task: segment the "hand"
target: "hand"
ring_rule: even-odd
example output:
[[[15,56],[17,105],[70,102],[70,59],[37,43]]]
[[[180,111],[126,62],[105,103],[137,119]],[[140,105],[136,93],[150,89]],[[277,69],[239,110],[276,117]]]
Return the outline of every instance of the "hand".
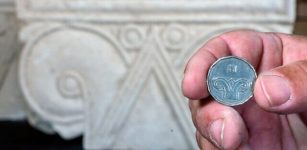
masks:
[[[187,64],[182,85],[183,94],[190,99],[189,103],[194,124],[197,130],[196,135],[197,141],[201,149],[249,149],[270,150],[287,149],[291,150],[298,149],[307,149],[307,130],[306,126],[307,120],[307,37],[275,33],[264,33],[247,30],[242,30],[225,33],[208,41],[204,46],[197,51]],[[245,104],[235,107],[229,107],[218,103],[210,97],[207,89],[206,80],[207,73],[209,68],[217,59],[229,55],[233,55],[243,58],[252,64],[257,71],[258,75],[254,89],[254,97]]]

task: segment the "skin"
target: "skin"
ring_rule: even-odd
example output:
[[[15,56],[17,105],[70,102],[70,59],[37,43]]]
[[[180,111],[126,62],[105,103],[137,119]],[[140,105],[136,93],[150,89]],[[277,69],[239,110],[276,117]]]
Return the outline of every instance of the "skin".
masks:
[[[210,40],[194,54],[187,64],[182,84],[182,91],[185,96],[190,99],[189,104],[194,124],[197,130],[196,135],[196,139],[200,148],[205,150],[218,149],[222,149],[231,150],[235,149],[276,150],[283,149],[287,150],[302,149],[307,149],[307,130],[306,126],[307,120],[307,38],[302,36],[282,34],[280,33],[265,33],[248,30],[239,30],[225,33]],[[220,104],[212,99],[208,92],[206,84],[208,69],[217,59],[229,55],[233,55],[243,58],[252,64],[257,71],[258,75],[254,88],[254,97],[246,103],[242,105],[234,107],[230,107]]]

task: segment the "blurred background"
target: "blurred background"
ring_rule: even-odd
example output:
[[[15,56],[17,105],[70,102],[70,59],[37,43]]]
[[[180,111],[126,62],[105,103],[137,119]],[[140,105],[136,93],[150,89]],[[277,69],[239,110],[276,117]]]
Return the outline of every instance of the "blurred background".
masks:
[[[307,36],[307,0],[259,0],[255,1],[243,0],[184,0],[180,1],[160,0],[151,1],[147,0],[29,0],[0,0],[0,148],[15,149],[191,149],[197,149],[194,134],[195,130],[190,117],[187,101],[181,94],[180,85],[184,67],[189,57],[203,44],[213,36],[232,29],[247,28],[262,31],[293,33]]]
[[[294,27],[294,34],[305,35],[306,37],[307,33],[307,0],[298,0],[297,3],[297,8],[296,13],[297,11],[296,19]]]

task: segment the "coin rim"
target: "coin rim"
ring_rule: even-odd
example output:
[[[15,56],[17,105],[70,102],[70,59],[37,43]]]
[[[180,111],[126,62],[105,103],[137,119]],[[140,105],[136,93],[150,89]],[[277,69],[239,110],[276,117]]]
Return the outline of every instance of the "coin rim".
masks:
[[[249,99],[253,97],[254,85],[257,78],[257,74],[253,66],[246,60],[242,58],[235,56],[224,56],[226,57],[222,57],[218,59],[210,66],[207,76],[207,87],[210,94],[213,98],[213,99],[222,104],[229,106],[234,106],[241,105],[248,101]],[[252,69],[255,76],[254,80],[252,82],[252,87],[251,91],[252,91],[250,96],[247,98],[243,100],[238,102],[239,103],[228,103],[224,101],[220,100],[213,95],[212,96],[211,91],[209,87],[209,75],[211,74],[212,70],[213,67],[220,61],[226,59],[230,59],[228,58],[233,58],[238,59],[248,64],[248,66]]]

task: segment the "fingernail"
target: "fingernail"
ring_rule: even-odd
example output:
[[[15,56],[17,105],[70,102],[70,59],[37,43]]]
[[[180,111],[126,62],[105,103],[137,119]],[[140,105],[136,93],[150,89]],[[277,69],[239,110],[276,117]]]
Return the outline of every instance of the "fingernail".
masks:
[[[261,81],[261,86],[264,93],[268,101],[270,106],[273,107],[278,106],[284,103],[289,100],[290,96],[290,89],[287,81],[283,78],[279,76],[275,75],[262,75],[260,79]]]
[[[223,143],[223,139],[224,123],[224,119],[219,119],[217,120],[216,120],[212,123],[211,123],[209,131],[209,136],[212,142],[213,142],[217,145],[216,146],[222,147]]]

